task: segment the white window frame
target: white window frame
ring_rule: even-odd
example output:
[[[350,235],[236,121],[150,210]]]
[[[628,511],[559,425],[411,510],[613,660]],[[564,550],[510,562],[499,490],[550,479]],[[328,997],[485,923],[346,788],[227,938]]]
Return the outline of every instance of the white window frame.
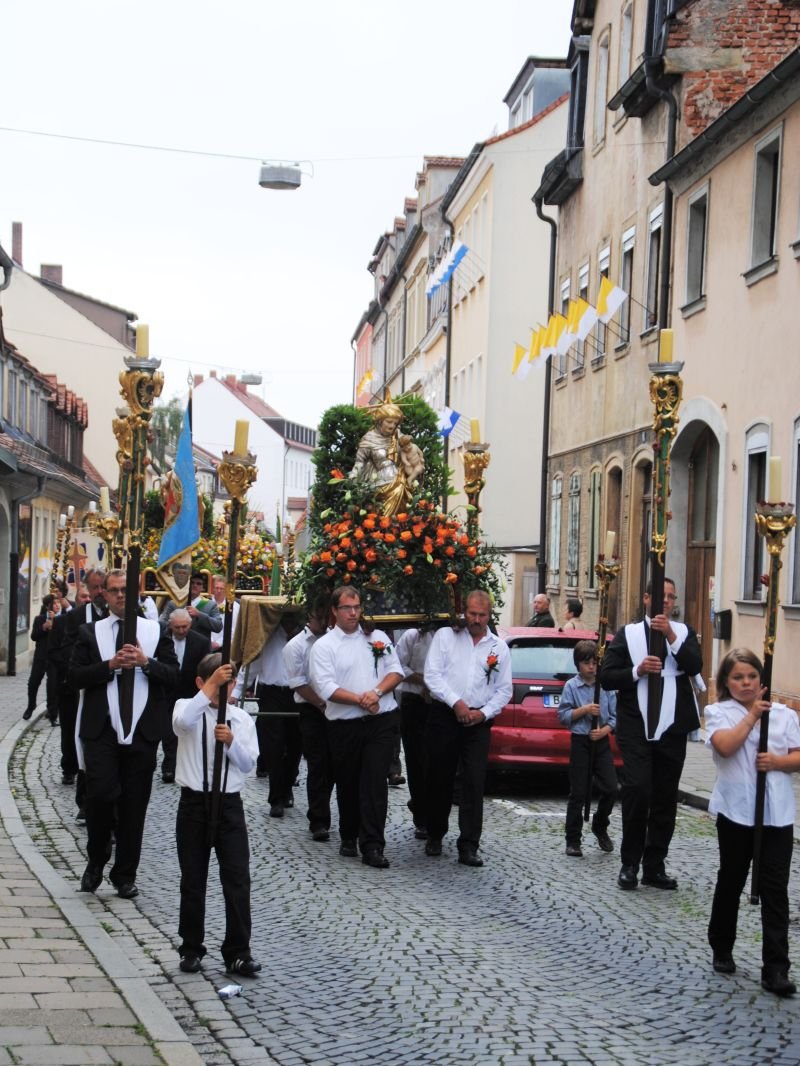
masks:
[[[635,224],[623,232],[621,242],[620,278],[619,284],[628,295],[628,299],[624,301],[618,313],[619,337],[618,347],[623,347],[630,342],[633,269],[635,255],[636,233]]]
[[[634,7],[633,0],[622,9],[620,26],[619,84],[623,86],[630,76],[632,63],[633,33],[633,19]]]
[[[597,576],[594,569],[595,561],[599,558],[602,515],[601,509],[602,501],[602,472],[599,466],[590,472],[589,485],[590,519],[588,553],[588,588],[593,589],[597,588]]]
[[[595,68],[594,91],[593,140],[593,145],[597,147],[604,143],[606,135],[606,120],[608,96],[609,65],[610,55],[610,30],[607,29],[598,41]]]
[[[765,596],[765,589],[757,583],[759,576],[765,572],[765,538],[758,535],[753,516],[756,504],[765,496],[770,444],[770,433],[767,423],[756,423],[746,431],[745,442],[743,509],[742,564],[740,587],[743,599],[747,601],[762,601]],[[753,479],[756,457],[764,457],[757,483]]]
[[[686,228],[686,254],[685,303],[688,306],[706,297],[706,278],[710,185],[707,181],[687,199]],[[698,206],[703,203],[703,214],[702,233],[698,233],[699,221]]]
[[[567,555],[566,568],[566,585],[571,588],[577,588],[579,579],[580,529],[581,478],[579,470],[570,475],[568,503]]]
[[[643,306],[642,333],[657,328],[659,316],[659,302],[661,251],[661,245],[663,237],[663,202],[650,212],[648,220],[648,233],[647,258]]]
[[[549,549],[549,584],[557,586],[560,584],[560,550],[561,528],[561,514],[563,487],[563,478],[561,474],[557,474],[552,477],[551,486],[550,544]]]
[[[779,124],[758,140],[754,146],[754,158],[752,204],[751,208],[750,271],[776,259],[780,196],[780,181],[782,158],[783,125]],[[775,159],[775,174],[765,164],[768,157]],[[764,235],[765,227],[770,231]]]
[[[560,299],[558,311],[566,318],[568,309],[571,292],[571,278],[567,277],[561,281],[559,291]],[[567,358],[567,354],[558,354],[556,358],[556,370],[558,378],[562,378],[566,375]]]
[[[589,279],[590,263],[587,261],[580,265],[578,269],[577,296],[589,303]],[[575,346],[575,366],[572,372],[584,370],[585,360],[586,341],[578,341]]]
[[[608,332],[607,325],[598,321],[594,330],[596,349],[593,359],[600,361],[604,358],[607,350],[607,344]],[[608,277],[610,269],[610,255],[611,249],[610,244],[606,244],[598,253],[597,259],[598,271],[597,285],[598,291],[602,276]]]

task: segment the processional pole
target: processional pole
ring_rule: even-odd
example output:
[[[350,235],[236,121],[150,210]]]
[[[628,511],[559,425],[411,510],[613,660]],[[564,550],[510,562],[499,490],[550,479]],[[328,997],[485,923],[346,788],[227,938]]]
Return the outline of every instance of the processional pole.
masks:
[[[114,430],[118,440],[120,465],[120,486],[125,488],[125,495],[119,498],[119,523],[116,545],[124,544],[127,557],[124,628],[124,644],[137,644],[137,628],[145,472],[148,431],[154,401],[162,392],[164,375],[158,371],[160,360],[149,358],[149,330],[145,325],[137,328],[136,356],[125,356],[124,361],[128,369],[120,372],[121,393],[126,401],[128,412],[125,418],[114,421]],[[120,704],[123,720],[132,717],[135,670],[126,668],[121,674]]]
[[[782,565],[781,557],[786,537],[796,523],[792,504],[784,502],[759,502],[756,507],[755,520],[758,534],[765,537],[769,561],[768,573],[762,684],[766,689],[763,699],[771,702],[772,672],[779,602],[779,576]],[[760,897],[760,860],[763,835],[766,782],[767,771],[758,770],[756,780],[752,872],[750,904],[758,904]],[[780,495],[780,459],[773,457],[770,461],[770,473],[768,494],[771,501]],[[768,709],[761,715],[758,751],[764,753],[768,751],[769,722],[770,713]]]
[[[237,420],[233,453],[223,451],[223,458],[218,468],[219,475],[231,498],[228,531],[228,544],[226,570],[226,608],[223,621],[222,664],[229,664],[232,635],[232,626],[239,538],[239,531],[241,510],[246,501],[246,493],[258,474],[254,455],[248,451],[248,438],[249,422]],[[218,826],[224,744],[218,740],[215,744],[212,778],[210,818],[208,824],[208,842],[213,844]],[[228,687],[227,683],[220,686],[217,709],[217,725],[226,725]]]
[[[669,505],[670,448],[677,431],[678,420],[677,413],[682,397],[682,381],[680,374],[684,364],[672,360],[672,329],[661,329],[659,340],[659,361],[651,364],[650,397],[655,409],[653,428],[655,432],[652,496],[652,526],[650,556],[650,618],[664,613],[665,556],[667,544],[668,523],[671,516]],[[653,740],[658,725],[663,689],[663,679],[660,673],[649,673],[647,678],[648,686],[647,715],[647,740]],[[665,636],[650,626],[648,654],[665,660]]]
[[[620,573],[621,563],[615,553],[615,545],[616,533],[608,530],[603,553],[599,555],[594,569],[598,579],[599,589],[599,610],[597,656],[597,672],[595,681],[593,702],[600,707],[601,693],[600,674],[605,653],[608,624],[608,609],[610,594],[610,586]],[[588,777],[585,798],[583,819],[587,824],[590,818],[591,794],[594,772],[594,743],[590,741],[589,758],[587,771]],[[598,727],[602,717],[598,714],[592,728]]]

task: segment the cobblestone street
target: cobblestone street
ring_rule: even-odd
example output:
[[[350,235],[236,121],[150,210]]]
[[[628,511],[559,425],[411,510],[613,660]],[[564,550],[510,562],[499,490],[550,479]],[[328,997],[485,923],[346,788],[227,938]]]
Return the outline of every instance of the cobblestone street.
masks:
[[[136,902],[119,901],[106,881],[89,906],[145,973],[207,1063],[277,1062],[281,1066],[387,1064],[632,1064],[793,1064],[800,1062],[800,1000],[780,1001],[760,990],[760,934],[757,909],[743,904],[734,978],[713,974],[705,934],[716,867],[716,840],[710,817],[682,806],[668,869],[680,880],[677,894],[645,888],[626,894],[616,888],[618,862],[584,837],[584,859],[564,856],[564,794],[558,782],[536,795],[515,780],[486,802],[483,870],[458,866],[452,837],[441,859],[427,858],[412,833],[405,788],[391,791],[387,854],[393,866],[382,873],[338,856],[338,841],[313,843],[307,830],[302,789],[296,789],[297,806],[280,821],[268,817],[265,781],[251,780],[248,801],[253,873],[254,954],[265,966],[259,979],[246,984],[242,996],[221,1002],[216,990],[228,982],[217,953],[222,926],[219,886],[212,871],[204,974],[183,976],[176,965],[178,876],[174,845],[174,817],[179,791],[156,776]],[[60,784],[57,732],[41,721],[20,741],[11,774],[19,806],[38,847],[56,868],[77,882],[85,864],[71,791]],[[790,934],[796,963],[800,964],[796,905]],[[797,901],[800,871],[796,854],[791,891]],[[610,835],[619,842],[619,816],[615,810]]]

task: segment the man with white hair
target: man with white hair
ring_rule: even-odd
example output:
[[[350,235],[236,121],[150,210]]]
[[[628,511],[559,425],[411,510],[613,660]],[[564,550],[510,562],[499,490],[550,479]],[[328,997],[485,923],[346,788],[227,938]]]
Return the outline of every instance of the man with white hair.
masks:
[[[211,650],[209,638],[192,627],[192,617],[186,608],[176,608],[169,617],[168,628],[180,669],[178,684],[174,694],[174,701],[193,698],[197,691],[196,684],[199,663]],[[173,784],[175,779],[177,748],[177,737],[172,728],[172,717],[166,723],[162,742],[163,754],[161,769],[162,783]]]

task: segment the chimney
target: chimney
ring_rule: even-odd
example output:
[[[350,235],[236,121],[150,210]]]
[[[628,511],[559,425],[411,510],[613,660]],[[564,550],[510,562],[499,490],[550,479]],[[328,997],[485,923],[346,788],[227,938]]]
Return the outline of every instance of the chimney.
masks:
[[[12,222],[12,258],[19,267],[23,267],[22,256],[22,222]]]
[[[228,374],[225,378],[225,382],[230,388],[235,389],[237,388],[237,379],[235,374]]]
[[[42,280],[62,286],[63,268],[61,264],[42,264],[40,267],[40,276]]]
[[[212,378],[216,378],[217,376],[217,371],[213,368],[210,372],[210,377]]]
[[[202,383],[204,379],[204,375],[200,374],[195,374],[193,384],[194,382],[194,388],[198,386]]]

